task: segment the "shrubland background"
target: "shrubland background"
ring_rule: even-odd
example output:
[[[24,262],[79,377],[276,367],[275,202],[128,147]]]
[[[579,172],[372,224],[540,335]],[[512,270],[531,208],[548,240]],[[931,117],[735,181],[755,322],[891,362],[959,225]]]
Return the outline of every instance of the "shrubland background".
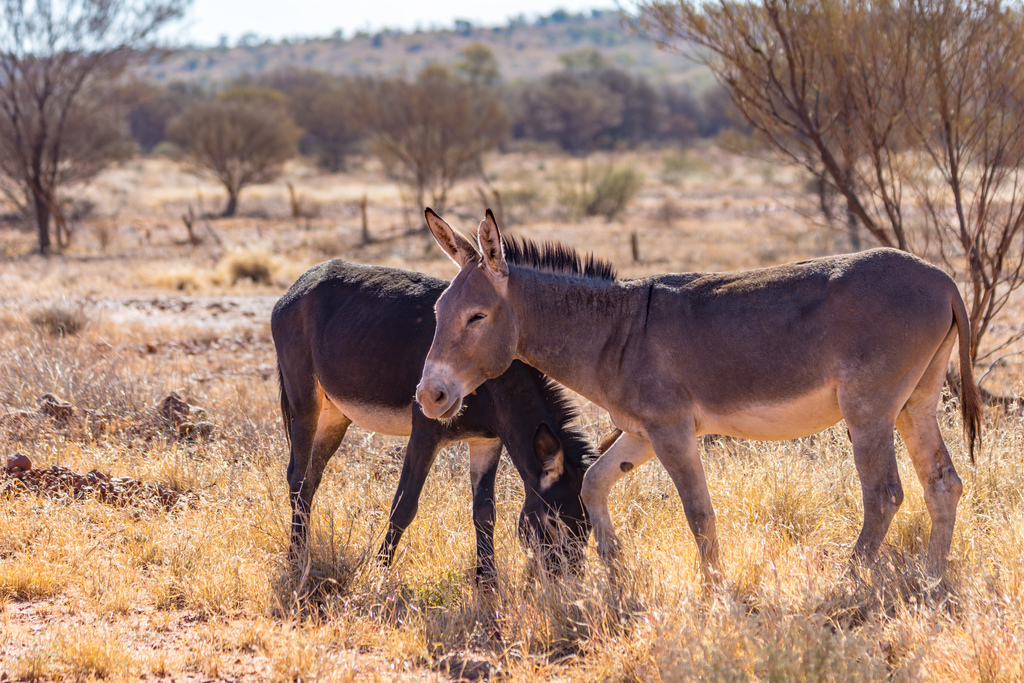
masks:
[[[312,561],[307,569],[288,562],[287,448],[281,426],[269,315],[274,302],[306,267],[333,257],[451,276],[456,270],[422,229],[419,205],[443,199],[446,220],[472,231],[487,206],[500,208],[503,228],[535,239],[557,239],[612,260],[625,278],[659,272],[750,268],[850,250],[850,234],[820,217],[818,187],[809,175],[737,152],[756,149],[705,76],[642,50],[609,13],[580,18],[557,13],[531,25],[297,42],[178,52],[146,67],[124,90],[121,130],[135,142],[132,151],[63,193],[66,241],[51,258],[35,255],[36,229],[16,200],[8,204],[0,245],[0,455],[27,454],[37,469],[57,465],[82,473],[92,469],[190,495],[169,511],[145,498],[118,505],[68,490],[22,493],[5,479],[0,504],[0,674],[19,680],[93,679],[374,680],[507,677],[513,680],[1019,680],[1023,679],[1024,423],[1015,402],[989,408],[979,461],[969,464],[953,395],[940,405],[940,424],[965,486],[947,580],[938,585],[921,570],[928,523],[920,486],[898,442],[906,498],[877,565],[849,573],[848,556],[862,520],[858,483],[843,425],[806,439],[777,443],[707,439],[705,463],[720,523],[727,582],[709,593],[698,585],[694,545],[672,484],[656,462],[638,470],[612,491],[612,515],[625,543],[626,584],[614,589],[593,555],[582,576],[553,580],[532,575],[513,533],[522,484],[505,463],[499,475],[498,587],[492,595],[473,587],[474,547],[465,449],[456,446],[440,455],[392,570],[368,562],[377,547],[401,464],[404,441],[351,428],[314,501]],[[491,145],[469,150],[466,163],[421,185],[373,118],[359,120],[383,95],[413,97],[418,80],[466,94],[470,113],[487,101],[500,125]],[[190,109],[220,102],[270,112],[292,145],[271,159],[269,174],[241,188],[233,216],[223,217],[229,192],[172,123]],[[1009,398],[1024,393],[1018,343],[978,370],[986,390]],[[214,426],[210,437],[179,430],[161,418],[157,406],[174,391]],[[1021,301],[1014,298],[991,331],[992,347],[1024,331]],[[581,402],[581,423],[594,440],[612,428],[602,410]],[[71,417],[57,419],[40,409],[45,393],[72,404]]]

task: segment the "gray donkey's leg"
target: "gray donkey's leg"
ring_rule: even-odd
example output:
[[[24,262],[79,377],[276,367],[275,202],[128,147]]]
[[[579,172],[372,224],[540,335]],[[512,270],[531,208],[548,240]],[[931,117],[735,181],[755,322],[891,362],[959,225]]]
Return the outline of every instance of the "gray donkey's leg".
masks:
[[[654,457],[654,452],[649,441],[641,436],[623,432],[611,446],[587,471],[584,477],[581,495],[592,524],[599,554],[605,561],[613,561],[617,558],[619,542],[613,527],[608,508],[608,497],[612,486],[634,468],[644,464]]]
[[[939,349],[921,380],[897,418],[897,427],[905,443],[924,491],[924,495],[931,522],[931,530],[928,545],[928,560],[930,568],[938,577],[944,575],[953,535],[958,503],[962,494],[963,486],[944,443],[937,422],[936,414],[949,358],[955,337],[951,334]]]
[[[688,421],[671,427],[659,427],[649,431],[651,442],[660,461],[666,469],[680,496],[689,527],[697,544],[701,570],[704,576],[705,583],[718,583],[721,579],[721,570],[715,511],[711,499],[693,423]]]

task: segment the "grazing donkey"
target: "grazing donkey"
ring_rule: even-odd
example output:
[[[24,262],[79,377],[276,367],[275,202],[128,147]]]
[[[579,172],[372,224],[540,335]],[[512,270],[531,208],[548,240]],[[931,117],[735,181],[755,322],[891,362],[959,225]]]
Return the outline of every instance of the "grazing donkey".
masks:
[[[865,518],[854,555],[871,558],[878,549],[903,496],[894,449],[893,428],[900,430],[922,485],[932,526],[927,555],[933,572],[944,573],[962,486],[940,434],[935,414],[952,349],[958,337],[963,421],[972,454],[980,426],[980,402],[970,363],[968,318],[956,285],[946,273],[903,251],[880,249],[744,272],[671,274],[631,280],[616,280],[612,266],[564,246],[502,239],[490,211],[477,232],[479,251],[428,209],[425,217],[437,242],[462,269],[435,306],[438,324],[416,395],[425,415],[436,418],[454,415],[469,392],[519,358],[609,411],[614,424],[625,432],[586,474],[582,493],[602,558],[613,559],[618,545],[607,507],[609,488],[627,472],[657,455],[674,482],[699,549],[702,569],[713,576],[720,566],[714,513],[698,449],[697,435],[713,433],[760,440],[792,439],[816,433],[845,418],[862,487]]]
[[[537,370],[516,362],[477,389],[461,413],[452,412],[444,423],[425,418],[412,398],[435,328],[433,305],[449,282],[417,273],[389,268],[364,266],[337,259],[318,264],[303,274],[275,306],[271,320],[281,387],[281,406],[290,446],[288,480],[293,514],[291,548],[293,555],[308,539],[308,514],[325,467],[353,422],[377,433],[411,436],[379,557],[390,564],[401,535],[414,518],[425,479],[439,449],[460,440],[469,444],[474,523],[477,535],[478,577],[493,577],[494,482],[503,443],[523,480],[526,496],[519,523],[520,534],[555,552],[546,553],[550,565],[560,554],[577,560],[590,528],[580,496],[584,472],[598,454],[571,423],[576,416],[563,390]]]

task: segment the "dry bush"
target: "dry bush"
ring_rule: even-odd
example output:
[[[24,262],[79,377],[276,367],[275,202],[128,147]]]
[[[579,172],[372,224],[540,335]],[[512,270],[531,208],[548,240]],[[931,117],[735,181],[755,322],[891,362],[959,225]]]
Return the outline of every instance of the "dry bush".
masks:
[[[245,278],[255,284],[268,285],[273,284],[273,275],[275,267],[275,260],[266,247],[253,247],[236,249],[226,254],[221,260],[218,267],[225,275],[232,285]]]
[[[584,160],[577,180],[570,177],[560,179],[556,189],[557,201],[560,213],[569,220],[578,220],[584,216],[603,216],[609,223],[622,212],[625,208],[638,194],[643,184],[643,174],[631,165],[619,166],[612,162],[602,166],[595,172],[591,173],[588,162]]]
[[[89,316],[81,305],[70,304],[66,302],[54,302],[30,312],[29,319],[32,324],[52,337],[60,338],[77,335],[86,328],[90,321]]]
[[[52,394],[82,409],[99,410],[124,415],[141,412],[149,399],[145,394],[148,389],[124,362],[122,357],[82,339],[68,339],[62,344],[54,344],[41,337],[29,335],[19,335],[16,342],[0,351],[0,404],[21,408],[34,408],[42,394]]]
[[[184,266],[157,271],[152,268],[148,268],[140,274],[148,284],[152,286],[175,291],[189,293],[202,289],[205,277],[192,266]]]
[[[588,201],[584,205],[584,213],[589,216],[600,215],[610,222],[625,209],[626,205],[637,195],[643,183],[643,174],[631,166],[617,167],[611,164],[599,172],[594,180]]]

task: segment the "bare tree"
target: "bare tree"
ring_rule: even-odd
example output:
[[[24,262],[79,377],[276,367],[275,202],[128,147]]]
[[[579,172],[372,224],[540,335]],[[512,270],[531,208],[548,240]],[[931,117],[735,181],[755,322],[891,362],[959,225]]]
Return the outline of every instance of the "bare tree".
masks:
[[[0,189],[20,207],[34,211],[38,232],[38,250],[45,255],[51,252],[51,220],[64,225],[58,193],[66,184],[90,179],[111,159],[123,154],[123,128],[112,124],[111,99],[106,93],[131,60],[150,45],[155,32],[170,21],[180,17],[189,0],[0,0],[0,173],[3,177]]]
[[[344,170],[349,156],[365,136],[365,129],[357,107],[361,99],[359,92],[365,85],[365,78],[341,77],[311,69],[284,68],[261,77],[257,82],[284,93],[289,99],[289,108],[295,121],[305,133],[300,145],[300,152],[315,156],[319,165],[329,171],[336,172]]]
[[[964,274],[973,335],[972,353],[978,361],[980,344],[994,318],[1024,281],[1024,24],[1021,7],[994,0],[911,0],[882,4],[867,0],[764,0],[748,3],[650,0],[642,4],[637,26],[667,46],[683,49],[708,66],[727,89],[735,105],[771,151],[818,176],[824,196],[827,184],[844,200],[851,224],[861,227],[875,243],[916,252]]]
[[[222,215],[226,217],[235,215],[241,190],[248,185],[270,182],[279,176],[286,161],[295,156],[301,131],[295,126],[288,111],[286,98],[279,92],[265,88],[237,87],[226,91],[213,100],[191,107],[169,124],[169,137],[183,145],[197,173],[210,173],[225,186],[228,197]]]
[[[508,118],[498,94],[486,88],[477,89],[453,75],[443,66],[427,66],[412,83],[401,79],[379,81],[366,92],[363,118],[372,135],[371,147],[385,164],[397,170],[415,190],[417,206],[421,211],[425,204],[425,195],[429,191],[434,209],[441,211],[446,204],[448,192],[459,179],[482,172],[482,154],[498,145],[507,136]]]
[[[565,150],[573,154],[585,155],[595,148],[598,137],[620,125],[623,119],[623,98],[603,84],[580,74],[568,71],[561,71],[549,75],[541,81],[529,84],[523,92],[522,120],[525,133],[534,139],[555,141]]]

